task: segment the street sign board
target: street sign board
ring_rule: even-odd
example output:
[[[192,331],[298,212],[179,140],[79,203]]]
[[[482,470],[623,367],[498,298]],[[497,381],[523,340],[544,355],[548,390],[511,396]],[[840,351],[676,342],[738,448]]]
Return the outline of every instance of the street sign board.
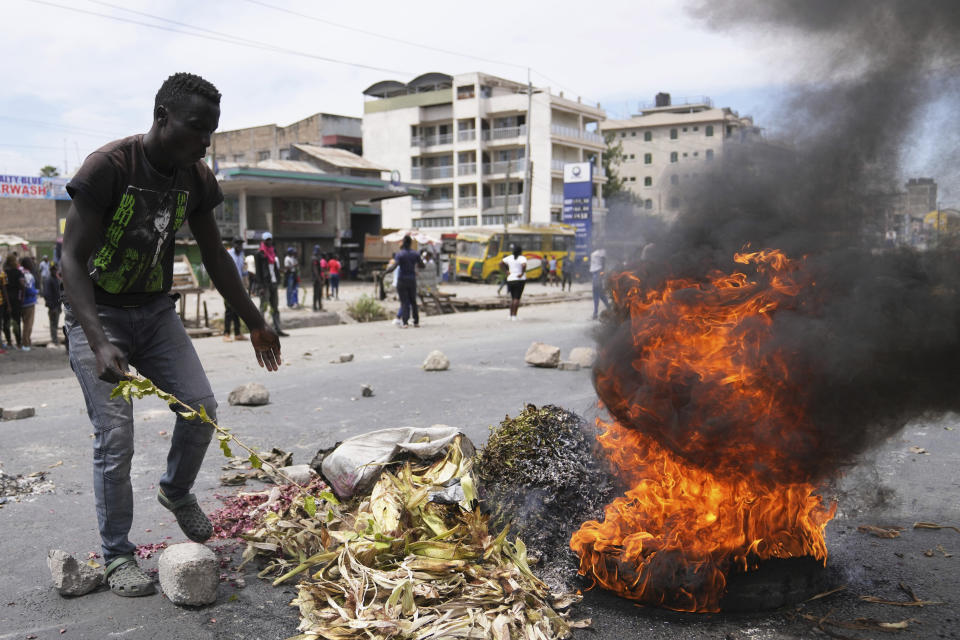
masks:
[[[575,251],[578,256],[584,256],[590,253],[592,227],[592,163],[588,162],[564,163],[563,207],[562,212],[562,221],[575,227]]]

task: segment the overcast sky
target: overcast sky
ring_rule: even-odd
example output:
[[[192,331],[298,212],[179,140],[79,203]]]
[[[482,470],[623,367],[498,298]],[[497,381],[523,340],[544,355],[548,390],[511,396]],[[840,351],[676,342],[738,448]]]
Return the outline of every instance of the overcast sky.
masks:
[[[480,70],[523,82],[530,66],[534,84],[602,105],[610,118],[626,117],[661,90],[680,97],[705,95],[776,130],[776,98],[803,71],[802,43],[760,34],[720,34],[709,31],[685,11],[682,0],[624,0],[529,2],[494,0],[472,5],[431,0],[400,3],[372,0],[333,3],[314,0],[3,0],[0,10],[0,52],[6,79],[0,98],[0,174],[35,175],[45,163],[73,172],[85,155],[109,140],[149,129],[153,98],[164,78],[177,71],[196,72],[214,83],[222,93],[221,131],[269,123],[285,125],[318,111],[361,117],[364,88],[384,78],[406,81],[429,70],[455,74]],[[924,171],[923,159],[913,159],[914,169]]]

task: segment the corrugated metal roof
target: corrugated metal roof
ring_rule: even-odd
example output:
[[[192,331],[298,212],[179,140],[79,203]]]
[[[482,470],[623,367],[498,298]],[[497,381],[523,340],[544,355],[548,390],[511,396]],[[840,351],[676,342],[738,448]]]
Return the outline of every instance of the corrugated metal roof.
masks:
[[[217,165],[219,170],[233,168],[244,167],[260,169],[275,170],[306,173],[323,174],[327,173],[310,163],[305,161],[281,160],[269,159],[256,162],[218,162]]]
[[[362,169],[376,171],[388,171],[388,169],[375,164],[358,155],[346,150],[332,147],[323,147],[307,144],[294,144],[293,146],[303,152],[317,159],[335,166],[343,168],[356,169]]]

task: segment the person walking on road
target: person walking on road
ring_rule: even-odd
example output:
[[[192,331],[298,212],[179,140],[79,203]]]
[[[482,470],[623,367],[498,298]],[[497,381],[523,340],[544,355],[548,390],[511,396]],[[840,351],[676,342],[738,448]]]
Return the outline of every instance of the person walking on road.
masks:
[[[575,268],[575,261],[572,253],[570,251],[561,258],[560,265],[560,270],[562,275],[561,284],[561,291],[572,291],[573,276],[573,272]]]
[[[61,279],[59,268],[55,262],[50,265],[49,275],[44,283],[42,295],[43,295],[47,309],[51,344],[59,345],[59,322],[62,310],[61,287]]]
[[[274,330],[280,338],[289,335],[282,331],[278,303],[278,288],[280,278],[278,260],[276,256],[272,232],[263,232],[261,242],[256,258],[256,274],[260,291],[260,310],[262,314],[270,311]]]
[[[518,318],[518,311],[526,280],[526,273],[527,261],[526,257],[522,255],[522,246],[514,243],[512,255],[505,256],[501,262],[501,266],[506,272],[506,280],[508,291],[511,297],[510,308],[510,320],[515,322]]]
[[[398,270],[397,289],[401,305],[401,328],[407,328],[409,319],[412,313],[414,327],[419,327],[419,315],[417,301],[417,268],[425,266],[419,253],[412,249],[412,238],[408,235],[403,238],[400,251],[394,254],[384,274],[390,274],[394,269]]]
[[[241,328],[241,319],[239,315],[224,296],[224,341],[245,341],[247,338],[243,334]],[[246,276],[246,266],[243,248],[243,240],[238,237],[233,239],[233,245],[228,253],[236,266],[237,272],[243,284]],[[231,328],[234,330],[231,335]]]
[[[313,311],[322,311],[323,291],[323,260],[319,245],[314,245],[312,254],[311,265],[311,272],[313,280],[313,300],[312,304]]]
[[[136,563],[136,545],[129,540],[134,507],[131,467],[134,450],[133,406],[113,393],[116,384],[127,377],[129,364],[166,391],[215,420],[217,403],[200,361],[169,294],[173,278],[174,240],[179,227],[188,222],[212,282],[250,327],[255,356],[260,366],[275,372],[281,364],[280,343],[245,292],[235,264],[222,244],[213,209],[224,199],[216,178],[203,160],[219,121],[220,94],[211,83],[193,74],[178,73],[167,78],[155,96],[152,126],[147,133],[113,141],[90,154],[65,189],[73,200],[66,217],[61,264],[64,285],[70,364],[78,379],[94,430],[93,454],[94,492],[105,566],[104,581],[119,596],[144,596],[155,592],[154,582]],[[181,405],[172,405],[176,422],[157,496],[162,506],[172,512],[184,534],[200,544],[210,538],[214,530],[191,490],[215,430],[197,418],[188,418]]]
[[[605,264],[606,254],[604,248],[599,248],[590,253],[590,264],[589,269],[592,279],[592,288],[594,309],[592,319],[596,320],[598,318],[599,304],[601,300],[606,308],[610,307],[604,289],[604,284]]]

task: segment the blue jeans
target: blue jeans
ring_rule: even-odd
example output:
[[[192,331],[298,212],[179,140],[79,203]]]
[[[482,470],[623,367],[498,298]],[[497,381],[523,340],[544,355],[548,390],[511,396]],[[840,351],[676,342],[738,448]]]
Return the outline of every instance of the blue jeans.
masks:
[[[299,304],[298,295],[297,279],[295,273],[288,273],[285,278],[287,306],[292,308]]]
[[[108,562],[121,555],[132,554],[136,547],[128,538],[133,518],[133,491],[130,475],[134,446],[133,406],[120,398],[109,398],[114,385],[99,379],[96,372],[96,360],[85,335],[71,308],[67,305],[65,320],[69,341],[70,364],[80,384],[94,431],[93,475],[95,500],[104,560]],[[139,307],[122,308],[97,305],[99,319],[109,340],[127,355],[129,363],[158,386],[194,408],[204,407],[210,418],[215,420],[217,403],[200,361],[176,311],[174,302],[166,295]],[[188,421],[177,413],[165,470],[158,484],[170,500],[177,500],[189,492],[199,471],[214,430],[198,420]],[[178,404],[170,410],[184,410]]]
[[[610,306],[604,291],[604,285],[602,276],[600,272],[594,272],[592,275],[592,289],[594,309],[593,316],[595,319],[598,315],[599,302],[602,300],[606,309]]]

